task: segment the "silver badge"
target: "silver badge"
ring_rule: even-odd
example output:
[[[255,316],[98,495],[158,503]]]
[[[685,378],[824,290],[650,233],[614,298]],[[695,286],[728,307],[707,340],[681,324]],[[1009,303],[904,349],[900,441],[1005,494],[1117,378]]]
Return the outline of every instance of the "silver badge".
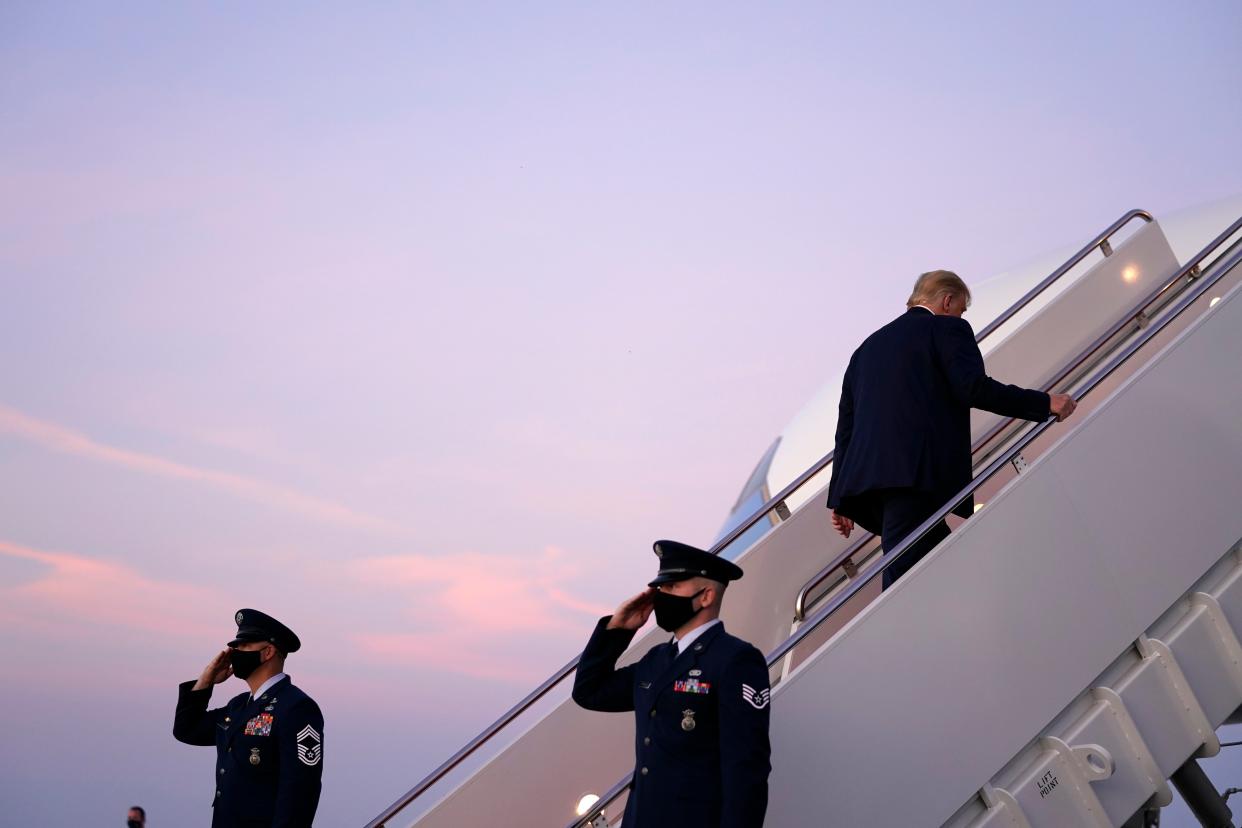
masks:
[[[237,625],[241,625],[244,617],[242,612],[238,611],[235,616],[235,621]]]
[[[691,677],[697,677],[703,674],[701,669],[691,669],[688,674]]]
[[[260,748],[250,748],[251,753],[249,758],[250,764],[255,765],[259,765],[261,760],[260,757]]]
[[[681,722],[681,726],[683,730],[688,732],[694,730],[696,726],[695,715],[695,711],[692,709],[687,709],[683,711],[683,718]]]
[[[770,688],[765,688],[760,690],[756,690],[748,684],[743,683],[742,688],[742,698],[753,707],[760,710],[764,708],[770,703],[771,695]]]
[[[299,760],[305,765],[312,766],[318,765],[322,758],[322,738],[315,728],[309,724],[297,734],[296,741]]]

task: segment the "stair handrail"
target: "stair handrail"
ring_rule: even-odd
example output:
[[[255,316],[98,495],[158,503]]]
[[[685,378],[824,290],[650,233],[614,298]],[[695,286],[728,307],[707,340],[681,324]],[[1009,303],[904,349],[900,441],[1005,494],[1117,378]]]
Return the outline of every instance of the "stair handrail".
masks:
[[[1151,223],[1155,220],[1149,212],[1139,209],[1135,209],[1128,212],[1081,249],[1051,274],[1031,289],[999,316],[981,330],[976,336],[976,341],[980,342],[1000,327],[1029,304],[1033,300],[1096,249],[1100,248],[1106,258],[1113,254],[1110,238],[1134,218],[1141,218],[1147,223]]]
[[[527,710],[575,670],[579,660],[577,655],[563,666],[399,798],[368,824],[365,828],[384,828],[388,820],[404,809]],[[1154,219],[1150,212],[1140,209],[1132,209],[1120,217],[1047,277],[1021,297],[975,337],[980,342],[1020,311],[1047,288],[1099,247],[1107,257],[1112,253],[1110,239],[1136,218],[1150,224]],[[785,500],[832,463],[833,455],[830,451],[755,510],[752,514],[714,544],[709,551],[717,555],[770,513],[783,505]]]
[[[1050,379],[1041,385],[1040,391],[1050,392],[1088,361],[1116,335],[1131,324],[1141,324],[1147,311],[1184,278],[1195,279],[1201,271],[1202,263],[1242,227],[1242,218],[1239,218],[1160,285],[1141,299]],[[874,540],[875,535],[868,532],[838,555],[804,584],[797,594],[794,604],[794,619],[799,622],[804,621],[810,594],[840,569],[864,546]],[[1013,423],[1018,418],[1003,418],[977,439],[971,447],[972,456],[989,443]],[[1034,298],[1035,293],[1030,293],[1023,299]]]
[[[872,580],[895,562],[987,480],[1056,422],[1053,417],[1033,426],[940,508],[907,536],[893,549],[871,564],[846,588],[813,613],[804,624],[766,656],[769,669],[775,665]],[[1076,401],[1086,396],[1219,281],[1227,273],[1242,264],[1242,249],[1238,249],[1214,274],[1200,280],[1157,322],[1151,325],[1094,373],[1074,397]],[[632,774],[618,782],[585,813],[564,828],[588,828],[607,806],[631,784]],[[780,692],[780,684],[773,691],[773,696]]]

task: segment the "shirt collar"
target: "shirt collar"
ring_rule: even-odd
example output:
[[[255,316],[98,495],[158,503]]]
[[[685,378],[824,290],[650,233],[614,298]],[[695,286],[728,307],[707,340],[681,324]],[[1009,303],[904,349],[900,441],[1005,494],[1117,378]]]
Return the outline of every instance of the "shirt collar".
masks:
[[[720,619],[716,618],[700,626],[685,634],[682,639],[675,639],[677,644],[679,653],[685,652],[688,647],[704,633],[716,625],[721,623]]]
[[[924,304],[919,304],[913,307],[921,308],[926,310],[933,315],[936,315],[934,310],[930,307]]]
[[[286,677],[286,673],[280,672],[270,678],[266,681],[256,690],[251,695],[252,700],[259,698],[268,690],[277,683]]]

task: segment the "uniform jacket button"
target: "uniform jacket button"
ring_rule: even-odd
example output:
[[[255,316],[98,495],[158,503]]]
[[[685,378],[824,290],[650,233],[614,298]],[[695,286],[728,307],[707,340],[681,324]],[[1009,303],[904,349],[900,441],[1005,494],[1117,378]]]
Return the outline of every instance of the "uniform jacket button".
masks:
[[[642,767],[640,773],[644,776],[648,775],[648,769],[646,766]]]
[[[651,742],[651,741],[650,737],[644,737],[643,743],[645,746],[649,746]]]
[[[656,716],[656,710],[652,709],[649,714],[652,719]]]

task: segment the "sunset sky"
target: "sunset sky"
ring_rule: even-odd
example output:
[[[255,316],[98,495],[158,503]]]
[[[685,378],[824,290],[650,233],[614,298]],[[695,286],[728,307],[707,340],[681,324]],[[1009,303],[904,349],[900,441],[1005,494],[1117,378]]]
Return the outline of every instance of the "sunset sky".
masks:
[[[318,824],[360,826],[579,649],[594,621],[651,576],[651,541],[664,536],[708,546],[757,458],[866,333],[899,311],[915,274],[947,266],[976,281],[1089,237],[1131,207],[1171,211],[1242,193],[1240,6],[1237,2],[718,3],[52,4],[8,0],[0,5],[0,426],[0,793],[5,825],[122,825],[129,804],[147,807],[152,827],[208,825],[213,755],[171,738],[177,682],[193,678],[231,635],[238,607],[257,607],[287,622],[305,642],[287,668],[325,712],[325,786]],[[1223,784],[1242,785],[1242,754],[1213,765]],[[236,680],[216,692],[218,702],[245,688]]]

